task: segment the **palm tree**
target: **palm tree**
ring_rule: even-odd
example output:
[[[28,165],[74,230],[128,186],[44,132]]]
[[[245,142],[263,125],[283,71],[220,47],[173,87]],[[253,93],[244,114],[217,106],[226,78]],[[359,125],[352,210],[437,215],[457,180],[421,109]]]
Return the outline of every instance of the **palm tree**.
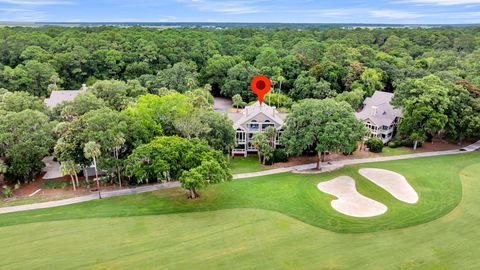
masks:
[[[94,160],[93,161],[95,174],[96,178],[95,179],[97,183],[97,187],[99,194],[99,198],[101,198],[100,191],[100,187],[98,174],[97,167],[97,159],[101,154],[101,148],[99,144],[93,141],[90,141],[84,145],[84,154],[85,158]]]
[[[63,176],[64,175],[70,175],[74,191],[76,191],[76,186],[79,186],[78,175],[77,175],[80,171],[80,166],[72,160],[67,160],[69,161],[63,162],[62,161],[61,166],[60,168]],[[75,179],[74,177],[75,175]]]
[[[270,148],[267,136],[263,133],[259,132],[260,133],[255,133],[252,138],[252,145],[257,149],[257,153],[259,158],[259,161],[261,164],[265,164],[265,153],[268,152],[269,148]]]
[[[241,96],[242,95],[237,94],[232,97],[232,101],[233,105],[236,107],[237,113],[239,109],[239,106],[241,106],[243,102],[243,100]]]
[[[271,147],[275,147],[275,143],[276,129],[274,127],[270,126],[266,128],[264,132],[268,140]]]
[[[7,172],[8,168],[8,167],[3,160],[0,160],[0,184],[2,184],[4,180],[4,174]]]
[[[195,82],[194,78],[190,77],[187,77],[186,80],[186,84],[190,91],[191,91],[193,86],[195,86]]]
[[[286,81],[285,80],[285,77],[281,76],[283,75],[279,75],[277,76],[278,88],[277,103],[277,107],[280,107],[280,95],[282,92],[282,82]]]
[[[122,186],[120,171],[120,167],[119,165],[120,161],[119,156],[123,146],[124,146],[126,141],[123,137],[122,135],[118,137],[117,137],[115,141],[115,145],[113,149],[113,152],[116,159],[115,165],[117,173],[117,175],[119,183],[119,187],[123,187]]]

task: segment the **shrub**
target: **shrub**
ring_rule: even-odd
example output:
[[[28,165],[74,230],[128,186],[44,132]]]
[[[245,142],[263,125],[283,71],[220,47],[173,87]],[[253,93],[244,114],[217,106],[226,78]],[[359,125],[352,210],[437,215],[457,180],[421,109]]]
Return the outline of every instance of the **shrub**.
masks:
[[[397,148],[401,146],[402,144],[402,142],[398,140],[393,140],[389,142],[388,145],[391,148]]]
[[[288,160],[288,156],[285,150],[280,148],[281,149],[275,149],[272,156],[266,159],[265,164],[266,165],[271,165],[275,163],[282,162],[287,162]]]
[[[60,180],[47,180],[41,184],[41,188],[44,189],[63,189],[69,186],[69,182],[64,181]]]
[[[354,142],[347,151],[343,152],[343,155],[348,156],[348,155],[352,155],[357,149],[358,145],[357,146],[357,142]]]
[[[378,153],[382,152],[384,145],[381,139],[376,137],[373,137],[366,141],[366,145],[370,150],[371,152]]]
[[[2,193],[5,198],[9,198],[13,196],[13,192],[11,188],[9,186],[5,185],[2,188]]]
[[[401,145],[407,147],[413,147],[414,145],[414,140],[409,139],[405,139],[401,141]],[[423,143],[422,141],[418,141],[417,146],[418,148],[422,147]]]
[[[288,160],[288,156],[285,150],[283,149],[276,149],[274,152],[273,157],[274,155],[274,162],[287,162]]]

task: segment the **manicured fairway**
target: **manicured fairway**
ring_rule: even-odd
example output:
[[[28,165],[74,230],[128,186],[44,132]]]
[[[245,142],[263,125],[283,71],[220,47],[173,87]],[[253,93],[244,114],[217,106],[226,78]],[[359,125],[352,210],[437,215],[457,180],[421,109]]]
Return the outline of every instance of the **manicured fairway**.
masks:
[[[180,189],[110,199],[51,209],[4,215],[0,215],[0,248],[6,252],[0,253],[1,269],[40,269],[81,268],[110,269],[124,268],[143,269],[147,268],[180,269],[190,268],[201,269],[282,269],[480,269],[480,263],[478,242],[480,231],[476,226],[480,223],[480,153],[469,154],[368,164],[368,167],[386,168],[404,174],[421,197],[418,205],[410,205],[399,202],[390,195],[359,176],[356,171],[361,165],[349,167],[333,173],[312,176],[285,174],[226,183],[202,192],[202,200],[190,201],[184,199],[185,195]],[[317,191],[315,184],[340,174],[349,175],[357,179],[359,191],[389,206],[389,211],[383,216],[366,219],[350,218],[337,213],[328,205],[332,198]]]

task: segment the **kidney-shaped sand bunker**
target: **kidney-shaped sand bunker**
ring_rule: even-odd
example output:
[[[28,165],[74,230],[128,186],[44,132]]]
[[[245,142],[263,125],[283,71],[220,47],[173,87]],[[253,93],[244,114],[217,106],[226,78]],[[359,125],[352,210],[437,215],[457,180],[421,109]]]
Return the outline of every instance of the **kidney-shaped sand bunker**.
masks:
[[[344,214],[355,217],[371,217],[380,215],[385,213],[388,208],[383,204],[374,200],[364,196],[357,191],[356,187],[356,183],[354,179],[348,176],[341,176],[329,181],[322,182],[317,185],[318,189],[326,193],[337,197],[337,199],[331,202],[331,206],[337,211]]]
[[[412,204],[418,202],[419,198],[418,194],[414,189],[408,182],[404,176],[398,173],[391,171],[383,169],[369,168],[363,168],[358,171],[361,175],[382,188],[391,194],[392,196],[401,201]]]

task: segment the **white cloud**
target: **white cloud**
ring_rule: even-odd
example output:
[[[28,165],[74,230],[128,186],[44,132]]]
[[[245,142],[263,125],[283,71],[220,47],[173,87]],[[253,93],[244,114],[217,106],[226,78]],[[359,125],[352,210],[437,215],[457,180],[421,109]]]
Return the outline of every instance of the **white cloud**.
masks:
[[[396,10],[368,10],[368,14],[373,17],[380,18],[401,19],[412,19],[416,18],[425,17],[426,15],[421,13],[404,11]]]
[[[42,12],[37,11],[33,10],[16,8],[0,8],[0,17],[2,21],[23,22],[28,22],[41,21],[46,19],[46,15]]]
[[[353,17],[358,17],[359,14],[362,14],[377,18],[402,19],[411,19],[423,17],[428,16],[422,13],[405,11],[402,10],[384,9],[354,8],[350,8],[348,9],[334,9],[314,10],[302,11],[298,10],[293,12],[307,14],[311,14],[316,16],[320,16],[332,18],[343,18],[347,19]]]
[[[212,0],[177,0],[177,1],[186,5],[197,9],[201,11],[205,11],[221,13],[230,14],[244,14],[257,13],[261,11],[261,9],[258,5],[261,1],[239,0],[218,1]]]

